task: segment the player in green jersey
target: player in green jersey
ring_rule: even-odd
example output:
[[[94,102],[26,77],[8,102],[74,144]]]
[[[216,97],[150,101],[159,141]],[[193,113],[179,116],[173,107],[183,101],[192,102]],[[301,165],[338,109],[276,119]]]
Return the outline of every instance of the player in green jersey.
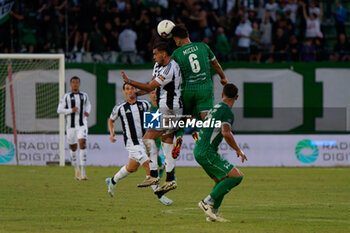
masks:
[[[218,210],[225,195],[234,187],[240,184],[243,178],[243,174],[232,164],[220,156],[218,152],[218,147],[222,140],[224,138],[228,145],[236,151],[237,157],[241,157],[241,161],[244,162],[247,158],[244,153],[239,147],[236,142],[231,131],[231,127],[234,120],[234,116],[231,109],[238,96],[238,88],[233,84],[228,84],[224,86],[222,97],[222,102],[214,106],[207,114],[205,119],[213,119],[221,121],[221,128],[201,128],[199,134],[197,142],[194,151],[194,155],[196,160],[206,172],[216,183],[210,194],[203,200],[198,203],[199,207],[204,211],[207,216],[207,221],[213,222],[215,221],[224,222],[229,221],[218,215]]]
[[[213,86],[212,82],[211,67],[213,67],[215,71],[220,77],[220,81],[223,86],[228,83],[223,71],[213,52],[211,50],[207,44],[203,43],[194,43],[190,41],[189,34],[185,26],[183,25],[176,25],[172,30],[173,39],[178,47],[173,53],[171,57],[177,62],[181,70],[183,79],[181,87],[181,94],[184,102],[183,111],[184,115],[191,115],[194,117],[204,119],[208,111],[213,107],[214,101]],[[182,137],[185,131],[181,130],[176,135],[177,138],[172,151],[172,156],[176,159],[179,155],[182,142]]]

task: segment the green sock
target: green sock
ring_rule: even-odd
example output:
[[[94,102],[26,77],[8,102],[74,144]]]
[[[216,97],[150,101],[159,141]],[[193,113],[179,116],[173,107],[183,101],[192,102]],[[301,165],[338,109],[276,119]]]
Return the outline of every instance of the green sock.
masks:
[[[215,199],[213,207],[214,209],[218,209],[221,205],[222,202],[225,195],[222,195],[220,196],[216,199]],[[213,190],[218,186],[220,182],[218,183],[216,183],[213,189]]]
[[[221,205],[222,202],[225,195],[220,196],[219,198],[215,199],[215,201],[213,207],[214,209],[218,209]]]
[[[215,201],[213,206],[215,209],[219,208],[224,197],[231,189],[240,184],[243,178],[244,177],[230,177],[216,184],[213,189],[210,195]]]
[[[176,138],[181,137],[182,138],[185,132],[185,128],[179,128],[179,129],[175,134]]]
[[[159,168],[160,167],[164,164],[162,164],[162,160],[158,154],[157,158],[157,162]]]

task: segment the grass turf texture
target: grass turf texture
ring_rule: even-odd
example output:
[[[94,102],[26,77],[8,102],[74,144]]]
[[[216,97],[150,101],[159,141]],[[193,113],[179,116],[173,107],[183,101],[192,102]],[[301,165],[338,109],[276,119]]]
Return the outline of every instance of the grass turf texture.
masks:
[[[176,202],[171,206],[165,206],[158,202],[150,188],[137,189],[136,185],[144,179],[144,171],[140,169],[137,173],[131,175],[118,183],[114,198],[109,197],[104,179],[114,174],[119,168],[111,167],[87,167],[87,173],[89,177],[89,181],[77,181],[73,179],[73,167],[26,167],[0,166],[0,232],[128,232],[132,233],[155,232],[235,232],[248,233],[267,232],[295,232],[299,233],[324,232],[350,232],[350,168],[240,168],[246,174],[242,183],[225,197],[220,211],[225,218],[230,219],[231,223],[209,223],[205,221],[205,217],[201,210],[197,207],[197,203],[209,193],[214,184],[200,168],[177,168],[178,188],[169,192],[167,196]]]

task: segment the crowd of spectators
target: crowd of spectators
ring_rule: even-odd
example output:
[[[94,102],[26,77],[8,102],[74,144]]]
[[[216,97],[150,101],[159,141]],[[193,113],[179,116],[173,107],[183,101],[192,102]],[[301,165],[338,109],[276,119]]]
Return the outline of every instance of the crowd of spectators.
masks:
[[[169,19],[177,24],[181,23],[186,25],[190,33],[190,37],[193,42],[205,42],[211,47],[220,61],[229,61],[233,60],[257,62],[292,61],[350,61],[350,48],[346,31],[346,23],[347,11],[340,2],[329,0],[323,4],[314,0],[257,0],[40,0],[36,1],[26,0],[17,0],[13,7],[8,21],[0,25],[0,52],[36,52],[40,53],[63,52],[67,55],[88,53],[95,54],[100,54],[108,52],[117,52],[121,55],[118,61],[122,63],[133,63],[150,62],[152,58],[152,47],[155,41],[159,40],[156,30],[157,24],[164,19]],[[322,22],[334,24],[338,41],[334,48],[328,49],[327,41],[322,30]],[[334,4],[335,12],[331,10]]]

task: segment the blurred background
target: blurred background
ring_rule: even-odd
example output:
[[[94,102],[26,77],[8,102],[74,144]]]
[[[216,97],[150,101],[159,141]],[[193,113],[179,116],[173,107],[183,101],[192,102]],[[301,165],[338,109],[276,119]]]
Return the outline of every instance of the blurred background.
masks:
[[[90,62],[97,62],[115,64],[142,64],[152,61],[152,47],[155,41],[160,40],[156,32],[156,26],[162,19],[169,19],[177,24],[181,23],[185,24],[190,32],[190,37],[193,42],[201,41],[208,44],[221,62],[234,61],[257,62],[256,63],[298,61],[310,62],[315,61],[350,61],[349,35],[350,31],[350,1],[320,0],[322,1],[308,0],[179,0],[40,0],[34,1],[26,0],[1,1],[0,40],[0,53],[65,53],[67,62],[75,63]],[[128,54],[129,59],[124,59],[123,54]]]

